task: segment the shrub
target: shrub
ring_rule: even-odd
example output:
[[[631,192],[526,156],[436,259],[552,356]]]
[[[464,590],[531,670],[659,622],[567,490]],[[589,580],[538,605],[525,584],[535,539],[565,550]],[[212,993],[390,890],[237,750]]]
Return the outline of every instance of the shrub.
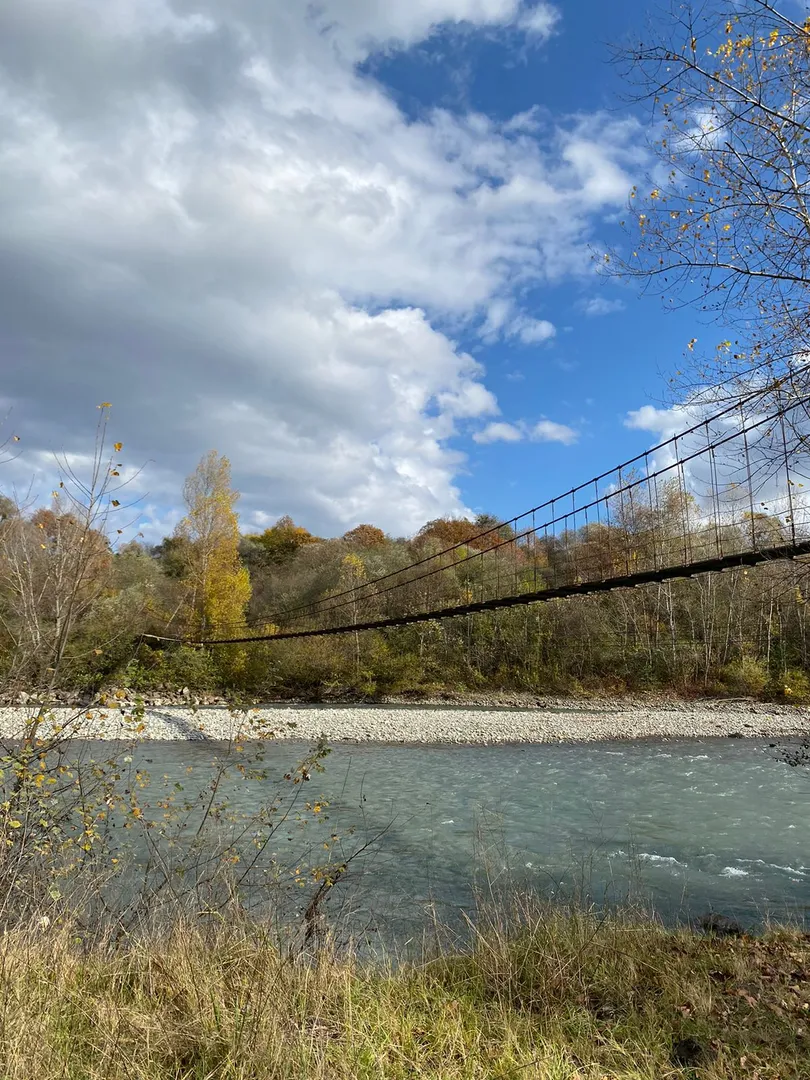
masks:
[[[162,688],[179,689],[187,686],[199,691],[217,689],[219,681],[216,667],[210,652],[182,645],[170,650],[159,650],[141,649],[136,657],[123,670],[118,677],[124,687],[137,691],[147,691]]]
[[[774,692],[774,696],[782,698],[786,701],[803,702],[810,700],[810,677],[805,670],[798,668],[789,668],[781,677],[773,679],[771,685]]]
[[[720,673],[721,683],[726,690],[732,693],[756,696],[760,696],[763,692],[768,681],[768,672],[763,662],[748,656],[743,657],[725,666]]]

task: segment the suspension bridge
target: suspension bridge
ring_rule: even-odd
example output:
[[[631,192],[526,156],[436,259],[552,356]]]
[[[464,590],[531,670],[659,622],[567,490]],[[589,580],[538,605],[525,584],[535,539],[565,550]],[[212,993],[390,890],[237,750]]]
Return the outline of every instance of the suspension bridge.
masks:
[[[208,639],[157,638],[197,645],[222,645],[354,633],[435,621],[742,568],[776,560],[810,556],[810,395],[795,398],[759,392],[732,404],[627,461],[516,516],[400,567],[312,602],[289,607],[263,619],[274,631]]]

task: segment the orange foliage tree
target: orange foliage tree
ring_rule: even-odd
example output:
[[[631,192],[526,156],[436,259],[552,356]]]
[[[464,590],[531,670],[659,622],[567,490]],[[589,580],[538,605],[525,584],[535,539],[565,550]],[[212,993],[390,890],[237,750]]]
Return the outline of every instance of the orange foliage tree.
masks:
[[[360,524],[344,534],[342,539],[354,547],[365,548],[370,548],[378,546],[386,542],[386,536],[382,529],[369,524]]]

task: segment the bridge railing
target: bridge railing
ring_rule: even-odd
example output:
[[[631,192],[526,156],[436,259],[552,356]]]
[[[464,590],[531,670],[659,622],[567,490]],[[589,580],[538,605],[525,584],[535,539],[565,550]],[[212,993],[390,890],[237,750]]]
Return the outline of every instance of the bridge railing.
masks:
[[[438,551],[428,548],[410,565],[272,617],[284,628],[293,629],[321,624],[326,628],[405,616],[534,595],[706,564],[743,553],[786,551],[810,540],[810,398],[753,398],[728,407],[595,478],[464,541]]]
[[[426,543],[411,563],[268,616],[262,624],[273,624],[272,632],[252,632],[242,624],[234,634],[204,644],[221,644],[345,632],[442,619],[489,610],[757,564],[766,560],[810,555],[810,396],[792,396],[784,389],[770,387],[704,418],[696,415],[693,425],[637,456],[519,515],[441,549]]]

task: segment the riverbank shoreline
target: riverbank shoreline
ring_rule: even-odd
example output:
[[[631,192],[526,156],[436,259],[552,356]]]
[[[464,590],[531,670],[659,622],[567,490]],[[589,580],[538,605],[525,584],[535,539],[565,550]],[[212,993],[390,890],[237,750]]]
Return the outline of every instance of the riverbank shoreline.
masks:
[[[343,693],[321,697],[294,696],[265,698],[251,703],[265,709],[371,707],[431,707],[482,709],[556,710],[562,708],[588,712],[643,708],[667,711],[712,710],[797,711],[804,703],[747,696],[714,696],[652,691],[621,694],[598,692],[566,695],[514,690],[438,690],[432,693],[406,693],[366,697]],[[183,708],[230,707],[234,701],[214,693],[184,690],[140,692],[133,689],[107,690],[96,695],[67,691],[0,694],[0,709],[37,706],[46,699],[53,707],[91,708],[103,700],[113,703],[120,697],[131,703],[139,701],[148,708],[179,707]],[[810,701],[805,705],[810,715]]]
[[[235,738],[268,737],[355,743],[466,745],[599,742],[631,740],[735,737],[761,739],[810,738],[810,707],[716,701],[651,705],[626,702],[560,703],[528,708],[412,703],[361,705],[270,705],[243,712],[220,706],[145,706],[141,714],[130,701],[119,700],[103,708],[53,708],[40,730],[44,737],[59,728],[63,737],[81,739],[157,741],[195,740],[229,741]],[[0,707],[0,739],[20,739],[31,714],[31,706]]]

